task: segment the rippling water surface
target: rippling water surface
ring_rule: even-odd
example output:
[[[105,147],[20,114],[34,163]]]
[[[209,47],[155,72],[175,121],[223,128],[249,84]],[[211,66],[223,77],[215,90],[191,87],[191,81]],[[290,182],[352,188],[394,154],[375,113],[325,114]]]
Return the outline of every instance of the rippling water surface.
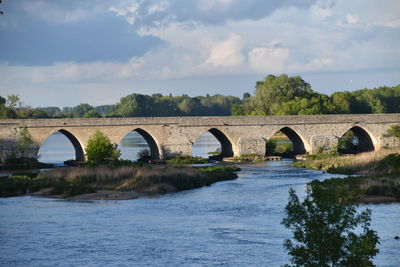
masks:
[[[303,196],[305,184],[313,179],[324,179],[333,176],[322,172],[291,168],[289,161],[283,161],[244,167],[237,180],[221,182],[208,187],[150,198],[122,201],[103,201],[81,202],[32,197],[20,197],[0,199],[0,266],[105,266],[109,265],[124,266],[201,266],[214,265],[237,266],[279,266],[288,262],[288,257],[282,246],[282,241],[291,234],[280,224],[288,198],[288,188],[293,187]],[[372,209],[372,227],[377,230],[381,238],[380,253],[374,262],[379,266],[400,266],[400,241],[396,241],[393,237],[400,234],[400,203],[381,205],[362,205],[362,209],[367,207]]]

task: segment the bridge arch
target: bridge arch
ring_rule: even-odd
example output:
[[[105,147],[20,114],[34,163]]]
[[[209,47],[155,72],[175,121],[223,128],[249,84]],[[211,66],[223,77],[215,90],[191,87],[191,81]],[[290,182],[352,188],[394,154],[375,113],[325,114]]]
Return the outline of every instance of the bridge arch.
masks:
[[[38,157],[40,149],[43,145],[46,140],[55,133],[58,132],[64,135],[71,143],[75,151],[75,160],[78,161],[85,161],[85,153],[83,147],[83,146],[76,136],[69,131],[64,129],[61,129],[54,131],[49,135],[46,138],[41,144],[37,151],[36,152],[36,158]]]
[[[294,155],[304,154],[309,150],[309,146],[305,139],[301,137],[301,135],[296,131],[290,127],[286,126],[279,129],[272,134],[268,139],[268,140],[279,131],[286,135],[288,139],[292,142],[293,146],[293,151]]]
[[[223,157],[233,157],[234,153],[233,146],[231,141],[229,137],[224,133],[220,130],[216,128],[210,128],[200,133],[195,140],[196,140],[202,135],[206,132],[208,132],[212,134],[219,142],[221,146],[221,154],[219,154]]]
[[[355,136],[357,140],[354,145],[354,146],[351,151],[345,152],[343,153],[353,153],[366,152],[375,150],[375,146],[377,142],[376,138],[363,126],[360,126],[356,125],[358,126],[353,126],[342,132],[339,139],[339,143],[338,150],[341,150],[340,143],[340,141],[347,133],[352,132],[354,136]],[[344,148],[343,151],[345,151]]]
[[[159,145],[154,137],[146,130],[142,128],[134,128],[122,136],[119,143],[120,145],[122,141],[129,133],[133,132],[137,132],[140,136],[144,138],[150,150],[151,157],[155,159],[160,159],[162,156],[162,150],[161,150]]]

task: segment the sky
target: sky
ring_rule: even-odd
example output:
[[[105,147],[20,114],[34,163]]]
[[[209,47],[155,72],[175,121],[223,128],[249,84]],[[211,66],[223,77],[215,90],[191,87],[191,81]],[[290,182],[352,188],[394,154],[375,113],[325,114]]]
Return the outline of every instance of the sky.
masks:
[[[253,94],[255,82],[270,74],[300,75],[317,92],[328,94],[338,91],[400,85],[400,0],[177,0],[3,0],[0,8],[4,13],[0,18],[0,95],[18,94],[27,106],[73,106],[83,103],[98,105],[117,103],[121,97],[134,93],[147,94],[159,93],[177,95],[187,94],[191,96],[214,94],[241,96],[246,92]]]

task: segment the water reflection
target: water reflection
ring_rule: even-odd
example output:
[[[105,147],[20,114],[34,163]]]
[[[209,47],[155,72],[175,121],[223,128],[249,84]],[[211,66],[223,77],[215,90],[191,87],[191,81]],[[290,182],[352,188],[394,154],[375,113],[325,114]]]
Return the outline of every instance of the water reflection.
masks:
[[[38,152],[38,157],[39,161],[46,163],[55,164],[59,165],[64,163],[64,161],[68,160],[75,159],[75,150],[72,144],[67,137],[63,134],[57,131],[48,137],[41,146]]]
[[[122,140],[118,147],[121,151],[121,159],[131,160],[134,161],[138,159],[138,153],[146,149],[150,151],[150,148],[146,141],[138,132],[134,131],[128,133]]]
[[[221,145],[219,141],[209,132],[206,132],[200,136],[195,142],[192,147],[192,156],[203,157],[203,158],[207,158],[211,155],[208,153],[212,152],[221,151]]]

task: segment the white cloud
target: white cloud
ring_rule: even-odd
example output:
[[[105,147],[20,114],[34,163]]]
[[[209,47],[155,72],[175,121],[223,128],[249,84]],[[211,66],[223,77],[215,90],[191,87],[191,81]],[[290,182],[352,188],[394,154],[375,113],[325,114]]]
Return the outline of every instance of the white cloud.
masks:
[[[310,8],[310,12],[311,18],[318,20],[323,20],[332,16],[333,15],[333,11],[332,7],[333,3],[326,1],[318,1],[316,4],[311,6]]]
[[[212,66],[210,67],[236,67],[242,65],[244,61],[244,58],[242,54],[242,41],[241,37],[235,34],[231,34],[229,39],[216,43],[210,50],[210,56],[206,59],[204,67]]]
[[[276,73],[287,72],[286,68],[287,60],[290,55],[289,49],[285,48],[263,47],[256,47],[251,50],[248,55],[248,59],[250,67],[256,71],[260,73]]]
[[[357,15],[347,14],[346,17],[347,23],[351,24],[355,24],[359,22],[360,20],[358,16]]]
[[[232,74],[247,74],[266,75],[270,73],[312,73],[369,71],[400,68],[400,10],[398,1],[383,1],[378,3],[371,0],[355,1],[319,1],[308,7],[276,7],[273,13],[261,18],[257,17],[226,15],[239,2],[234,0],[168,1],[132,1],[122,0],[109,3],[107,7],[108,12],[126,19],[134,27],[129,27],[142,36],[151,35],[163,40],[164,44],[143,54],[132,57],[124,63],[118,63],[99,61],[89,63],[61,62],[45,67],[29,67],[0,65],[1,90],[18,86],[47,86],[72,87],[76,84],[105,83],[116,84],[125,83],[128,88],[130,84],[139,80],[160,81],[172,79],[206,78]],[[89,14],[87,9],[82,9],[82,13],[77,9],[65,10],[48,8],[48,1],[31,1],[30,11],[49,20],[59,19],[65,23],[76,21]],[[196,15],[182,13],[188,2],[194,5],[189,10]],[[215,23],[212,17],[216,14],[224,14],[223,18]],[[50,11],[44,15],[36,10],[43,9]],[[175,10],[178,2],[184,6],[179,10]]]
[[[115,12],[117,16],[120,16],[125,17],[125,18],[130,25],[131,23],[131,25],[135,23],[135,19],[141,15],[139,13],[140,3],[136,2],[134,2],[129,5],[124,7],[124,8],[117,7],[113,7],[113,6],[109,8],[109,11]]]

